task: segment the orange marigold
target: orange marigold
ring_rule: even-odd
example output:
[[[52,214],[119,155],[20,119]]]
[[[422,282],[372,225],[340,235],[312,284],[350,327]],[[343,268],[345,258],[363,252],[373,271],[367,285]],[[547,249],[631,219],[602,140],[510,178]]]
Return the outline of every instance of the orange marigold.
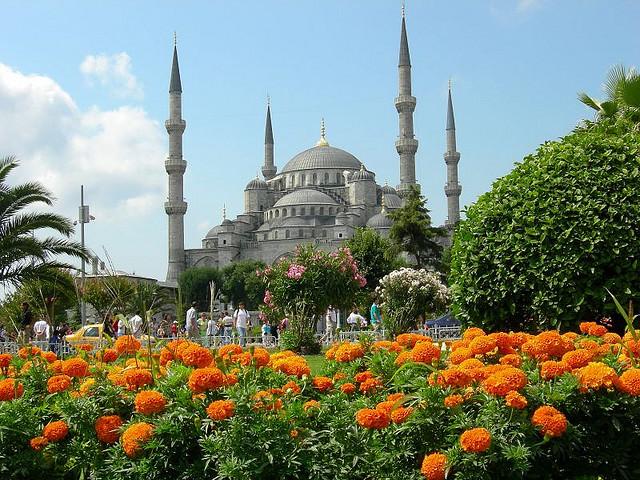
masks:
[[[491,434],[486,428],[473,428],[462,433],[459,439],[460,445],[465,452],[476,453],[481,453],[489,449],[491,444]]]
[[[119,337],[118,337],[114,345],[114,347],[119,354],[135,354],[141,347],[141,342],[132,335],[124,335]]]
[[[112,348],[108,348],[103,351],[99,356],[99,358],[102,362],[107,363],[111,363],[117,360],[119,355],[117,351],[118,350],[116,350]]]
[[[224,376],[224,386],[232,386],[238,383],[238,378],[236,374],[234,373],[229,373]]]
[[[404,364],[412,360],[412,352],[410,351],[403,351],[399,353],[394,362],[395,365],[399,366]]]
[[[102,443],[111,444],[117,442],[119,438],[119,431],[123,424],[123,420],[117,415],[110,415],[108,416],[102,416],[97,419],[94,426],[97,437]]]
[[[469,385],[471,382],[471,378],[468,373],[468,372],[460,368],[456,368],[454,367],[435,372],[429,377],[429,385],[435,385],[457,387],[463,387]]]
[[[381,429],[386,427],[389,425],[390,419],[389,415],[385,412],[381,410],[373,409],[369,409],[365,408],[357,411],[356,416],[356,420],[359,425],[365,428],[372,429]]]
[[[313,385],[318,391],[323,392],[327,391],[333,387],[333,380],[327,377],[323,376],[318,376],[313,379]]]
[[[411,333],[405,333],[397,336],[396,341],[399,345],[409,348],[413,348],[417,343],[422,342],[427,342],[432,343],[432,339],[429,337],[423,335]]]
[[[441,353],[440,348],[432,343],[426,342],[418,342],[413,348],[411,352],[413,361],[421,363],[431,364],[434,362],[439,360]]]
[[[471,359],[473,356],[471,349],[466,347],[460,347],[450,353],[449,358],[450,363],[456,365],[460,364],[466,360]]]
[[[315,400],[309,400],[303,404],[303,408],[305,412],[311,409],[319,409],[320,407],[320,402],[319,402]]]
[[[359,389],[361,393],[367,394],[371,394],[383,388],[383,384],[382,381],[376,378],[370,378],[361,383]]]
[[[466,329],[463,334],[463,340],[471,341],[475,338],[482,336],[484,336],[487,334],[481,328],[475,327],[471,327],[467,329]]]
[[[581,322],[579,325],[579,329],[581,333],[586,334],[588,334],[590,328],[591,328],[597,325],[596,322]]]
[[[460,406],[464,401],[464,399],[462,395],[458,394],[453,394],[446,397],[445,396],[444,402],[444,406],[448,408],[452,408]]]
[[[618,379],[616,372],[610,367],[603,363],[599,362],[591,362],[586,366],[578,370],[577,371],[576,375],[580,383],[580,389],[583,393],[590,389],[611,388],[614,386]]]
[[[512,347],[517,348],[521,347],[525,343],[534,337],[530,334],[523,332],[510,332],[508,335]]]
[[[144,422],[138,422],[130,425],[124,432],[121,438],[121,442],[123,449],[127,456],[134,457],[140,453],[144,444],[153,436],[153,427],[151,424]]]
[[[0,381],[0,401],[7,401],[19,398],[24,394],[24,390],[23,384],[19,382],[12,378],[7,378]]]
[[[69,430],[67,424],[63,421],[56,421],[48,423],[44,428],[42,434],[49,442],[57,442],[63,440],[68,434]]]
[[[389,400],[378,403],[375,408],[384,412],[389,415],[390,415],[392,411],[397,405],[395,400]]]
[[[588,335],[592,336],[601,337],[607,333],[609,333],[608,332],[607,328],[603,325],[597,324],[591,327],[590,327],[588,331]]]
[[[515,391],[509,391],[505,397],[505,402],[508,407],[516,409],[524,409],[528,404],[526,397],[519,393]]]
[[[349,395],[353,394],[356,390],[356,386],[352,383],[344,383],[340,388],[341,392],[347,395]]]
[[[256,393],[253,398],[256,402],[254,406],[254,410],[259,410],[276,411],[282,409],[283,404],[281,399],[277,398],[274,399],[274,395],[273,392],[261,390]]]
[[[368,379],[376,377],[375,376],[371,371],[367,370],[362,372],[357,373],[354,377],[354,379],[357,383],[361,383]]]
[[[411,407],[401,407],[403,406],[395,408],[397,409],[392,410],[390,417],[392,422],[396,424],[400,424],[406,421],[413,412],[415,410]]]
[[[364,350],[362,346],[358,343],[344,343],[338,347],[338,348],[335,352],[335,359],[339,362],[349,362],[364,356]]]
[[[483,388],[489,393],[496,396],[505,396],[508,392],[513,390],[516,391],[521,390],[527,384],[527,378],[525,374],[522,370],[512,367],[508,367],[491,375],[482,382]]]
[[[3,353],[5,354],[0,354],[0,368],[8,368],[10,364],[11,358],[12,360],[12,355],[8,353]]]
[[[483,355],[493,351],[497,348],[497,343],[496,339],[489,336],[479,336],[474,338],[470,341],[469,348],[474,355]]]
[[[252,357],[250,352],[241,352],[243,353],[231,355],[229,359],[231,363],[236,363],[246,367],[250,365],[252,361]]]
[[[241,346],[237,344],[230,344],[224,345],[218,350],[218,356],[229,361],[232,355],[236,355],[242,353],[243,350]]]
[[[616,385],[619,390],[632,396],[640,396],[640,369],[634,368],[630,368],[621,374]]]
[[[145,369],[139,369],[136,368],[132,369],[124,370],[122,375],[125,382],[130,390],[135,390],[152,383],[153,379],[152,375],[150,371]]]
[[[40,355],[46,362],[50,364],[57,360],[57,356],[55,352],[49,351],[42,351]]]
[[[235,403],[231,400],[218,400],[211,402],[207,408],[207,413],[208,417],[215,421],[219,421],[227,419],[233,416],[235,412]]]
[[[515,354],[507,354],[500,358],[499,363],[505,365],[509,365],[518,368],[522,365],[522,357],[519,356],[521,355]]]
[[[221,387],[225,382],[225,377],[222,371],[214,367],[209,367],[207,368],[202,368],[194,370],[189,377],[188,384],[190,389],[195,393],[200,393]]]
[[[575,369],[583,367],[587,365],[593,358],[595,352],[588,350],[582,349],[578,349],[565,353],[562,357],[562,361],[566,363],[571,369]]]
[[[543,380],[549,380],[557,377],[572,369],[563,361],[557,361],[549,360],[541,363],[540,366],[540,375]]]
[[[87,375],[89,367],[88,363],[84,360],[78,357],[74,357],[63,361],[61,368],[62,373],[71,377],[83,377]]]
[[[445,476],[447,471],[447,459],[446,455],[439,453],[432,453],[424,457],[421,467],[421,472],[426,480],[445,480]]]
[[[91,352],[93,349],[93,345],[89,344],[79,344],[75,346],[75,348],[78,352],[79,351]]]
[[[56,375],[49,378],[47,382],[47,389],[50,394],[58,393],[67,390],[71,386],[72,380],[68,375]]]
[[[293,375],[300,378],[311,373],[310,368],[304,358],[299,356],[292,356],[276,360],[273,364],[274,370],[282,372],[288,375]]]
[[[163,394],[157,391],[151,390],[146,390],[144,391],[140,391],[136,396],[134,402],[136,412],[140,413],[144,415],[149,415],[157,413],[161,413],[166,409],[167,401]]]
[[[32,438],[29,443],[30,443],[31,448],[36,451],[41,451],[49,442],[47,438],[43,436],[37,436],[39,437]]]
[[[504,355],[511,354],[515,353],[512,343],[510,335],[504,332],[497,332],[487,335],[491,338],[496,340],[496,344],[500,354]]]
[[[166,366],[168,362],[174,360],[174,355],[172,351],[167,348],[163,348],[160,353],[160,365],[162,366]]]
[[[260,347],[254,349],[253,355],[253,359],[257,367],[263,367],[269,364],[270,360],[270,356],[269,352],[265,349]]]
[[[567,420],[564,414],[553,407],[545,405],[537,408],[532,417],[532,424],[537,427],[545,436],[552,437],[558,437],[564,434],[567,428]]]
[[[206,348],[199,345],[191,345],[182,352],[182,361],[184,365],[199,368],[204,368],[210,365],[213,359],[213,355],[210,350]]]
[[[393,352],[399,352],[402,350],[402,346],[398,342],[394,342],[386,340],[382,340],[374,342],[371,348],[374,351],[385,350]]]
[[[601,338],[604,343],[611,344],[616,344],[621,343],[622,339],[617,333],[610,332],[603,335]]]
[[[292,380],[289,381],[283,385],[282,389],[284,393],[289,393],[298,394],[302,391],[301,390],[298,384]]]
[[[31,356],[36,356],[40,354],[41,353],[41,349],[37,347],[33,346],[25,346],[27,347],[23,347],[18,350],[18,356],[23,359],[26,359]]]

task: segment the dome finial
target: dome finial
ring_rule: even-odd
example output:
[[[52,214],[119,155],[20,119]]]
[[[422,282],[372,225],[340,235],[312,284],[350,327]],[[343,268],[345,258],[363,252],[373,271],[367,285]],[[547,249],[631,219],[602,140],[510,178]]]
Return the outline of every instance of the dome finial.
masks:
[[[405,18],[405,3],[403,0],[401,10],[402,18]]]
[[[177,33],[178,32],[174,31],[174,47],[177,47]]]
[[[226,220],[226,204],[227,203],[223,204],[223,210],[222,208],[223,217],[223,221]]]
[[[268,92],[267,95],[267,106],[270,107],[270,96]]]
[[[316,144],[316,146],[329,146],[329,144],[325,136],[326,131],[324,118],[322,118],[321,121],[321,135],[320,139]]]

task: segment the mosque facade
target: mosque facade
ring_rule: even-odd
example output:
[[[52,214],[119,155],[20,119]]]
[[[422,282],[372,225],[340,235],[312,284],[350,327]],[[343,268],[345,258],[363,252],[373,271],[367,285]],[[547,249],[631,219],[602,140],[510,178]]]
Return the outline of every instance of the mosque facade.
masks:
[[[183,176],[187,165],[182,156],[182,135],[186,127],[181,110],[182,91],[176,46],[174,50],[169,93],[170,117],[165,123],[169,138],[169,154],[164,164],[169,180],[168,198],[164,208],[168,216],[168,264],[167,283],[175,283],[183,269],[204,266],[221,268],[233,262],[247,259],[260,260],[268,264],[293,253],[300,243],[311,243],[326,251],[335,250],[360,227],[369,227],[386,237],[393,223],[388,213],[402,206],[402,198],[412,186],[419,187],[416,181],[415,160],[418,142],[414,134],[413,113],[417,104],[411,88],[411,66],[405,17],[403,13],[398,68],[398,96],[394,99],[399,121],[399,135],[395,145],[399,158],[399,184],[395,187],[378,184],[375,174],[350,152],[331,145],[327,139],[323,121],[319,141],[312,147],[294,156],[278,171],[274,157],[274,139],[269,104],[266,114],[264,163],[261,170],[263,178],[257,177],[249,181],[244,190],[244,213],[230,220],[224,213],[222,223],[211,229],[202,240],[200,248],[184,249],[184,216],[188,207],[183,198]],[[447,172],[447,182],[444,189],[448,205],[448,214],[445,226],[450,230],[459,220],[461,186],[458,181],[458,164],[460,156],[456,149],[455,126],[451,93],[449,88],[446,129],[447,151],[444,155]]]

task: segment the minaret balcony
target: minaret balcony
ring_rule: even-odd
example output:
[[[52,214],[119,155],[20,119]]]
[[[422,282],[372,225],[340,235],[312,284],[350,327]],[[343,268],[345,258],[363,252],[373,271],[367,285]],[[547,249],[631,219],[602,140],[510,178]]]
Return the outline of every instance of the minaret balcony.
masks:
[[[462,192],[462,188],[460,184],[453,185],[447,184],[446,183],[444,189],[446,197],[455,196],[460,196],[461,192]]]
[[[450,152],[452,151],[449,151],[444,154],[444,157],[446,164],[456,164],[459,162],[460,158],[460,153],[456,151]]]
[[[408,153],[415,154],[418,148],[418,140],[414,138],[400,137],[395,143],[396,149],[399,154]]]
[[[412,112],[415,110],[416,102],[416,97],[409,95],[401,95],[395,98],[395,105],[398,112],[404,112],[408,111]]]
[[[187,162],[184,159],[168,157],[165,161],[165,169],[168,174],[184,174],[187,166]]]
[[[183,201],[168,201],[164,203],[165,211],[168,215],[174,215],[179,214],[184,215],[187,210],[187,203]]]
[[[169,134],[177,132],[181,134],[185,131],[186,127],[186,121],[182,119],[170,119],[165,121],[165,128]]]

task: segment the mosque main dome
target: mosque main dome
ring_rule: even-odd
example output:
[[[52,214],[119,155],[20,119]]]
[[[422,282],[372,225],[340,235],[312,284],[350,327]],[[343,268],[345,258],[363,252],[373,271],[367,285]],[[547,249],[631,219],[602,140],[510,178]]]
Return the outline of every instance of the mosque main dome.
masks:
[[[304,151],[293,157],[282,169],[281,173],[285,173],[304,170],[323,169],[359,170],[361,163],[355,156],[341,149],[328,145],[318,145]]]

